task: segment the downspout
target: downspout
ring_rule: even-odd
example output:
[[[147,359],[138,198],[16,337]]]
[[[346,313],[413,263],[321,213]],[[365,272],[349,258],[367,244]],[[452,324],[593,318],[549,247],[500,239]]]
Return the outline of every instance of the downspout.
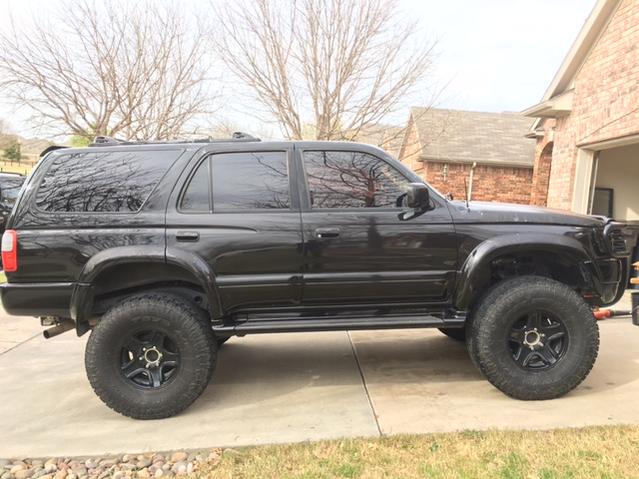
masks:
[[[467,194],[467,203],[471,201],[472,195],[472,191],[474,175],[474,171],[478,163],[474,162],[473,163],[470,170],[469,181],[468,189]]]

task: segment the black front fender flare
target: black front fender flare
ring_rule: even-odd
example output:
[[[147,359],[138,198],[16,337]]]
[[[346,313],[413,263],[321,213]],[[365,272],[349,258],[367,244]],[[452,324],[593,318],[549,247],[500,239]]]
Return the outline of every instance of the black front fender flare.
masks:
[[[464,310],[468,309],[478,294],[490,283],[491,263],[496,258],[507,255],[524,253],[528,252],[557,254],[568,258],[577,265],[582,265],[591,261],[589,254],[578,240],[569,236],[546,234],[525,234],[524,235],[516,234],[500,236],[489,239],[479,244],[467,257],[458,275],[457,286],[454,297],[454,304],[457,309]]]

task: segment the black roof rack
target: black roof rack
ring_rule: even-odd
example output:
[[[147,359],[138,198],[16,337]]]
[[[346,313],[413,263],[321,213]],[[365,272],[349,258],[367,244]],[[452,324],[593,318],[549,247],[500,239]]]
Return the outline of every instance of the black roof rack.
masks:
[[[190,140],[177,140],[155,141],[132,141],[122,140],[106,136],[97,136],[89,146],[91,147],[108,146],[133,145],[173,144],[209,143],[240,142],[258,142],[262,140],[244,132],[234,132],[231,138],[223,139],[214,139],[210,137]]]
[[[39,158],[41,158],[43,157],[50,152],[53,151],[61,149],[68,148],[69,147],[57,145],[51,145],[46,148],[39,154]]]

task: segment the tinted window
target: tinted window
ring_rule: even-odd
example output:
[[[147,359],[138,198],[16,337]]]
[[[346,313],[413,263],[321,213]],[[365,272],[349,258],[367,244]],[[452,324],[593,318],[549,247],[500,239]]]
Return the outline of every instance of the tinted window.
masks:
[[[236,153],[215,155],[211,156],[212,177],[213,207],[214,212],[253,209],[280,209],[289,208],[290,204],[289,195],[289,184],[286,152],[252,152],[250,153]]]
[[[209,164],[209,160],[202,162],[193,176],[183,196],[180,207],[182,211],[195,212],[210,212],[210,192],[209,187],[210,183]]]
[[[387,163],[378,158],[368,154],[359,152],[307,151],[304,155],[304,164],[313,208],[350,208],[395,207],[398,197],[405,193],[409,182],[398,172]]]
[[[175,151],[119,151],[115,152],[86,152],[61,155],[53,159],[44,178],[37,191],[36,204],[42,210],[53,212],[135,212],[139,210],[159,181],[180,153]]]

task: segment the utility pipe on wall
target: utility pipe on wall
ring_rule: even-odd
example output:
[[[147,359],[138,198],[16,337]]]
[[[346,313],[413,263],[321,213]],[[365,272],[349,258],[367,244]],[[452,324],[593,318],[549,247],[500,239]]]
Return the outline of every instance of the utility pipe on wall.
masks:
[[[467,202],[470,202],[472,197],[472,189],[473,185],[474,171],[478,163],[474,162],[473,163],[470,170],[469,181],[468,189],[467,194]]]

